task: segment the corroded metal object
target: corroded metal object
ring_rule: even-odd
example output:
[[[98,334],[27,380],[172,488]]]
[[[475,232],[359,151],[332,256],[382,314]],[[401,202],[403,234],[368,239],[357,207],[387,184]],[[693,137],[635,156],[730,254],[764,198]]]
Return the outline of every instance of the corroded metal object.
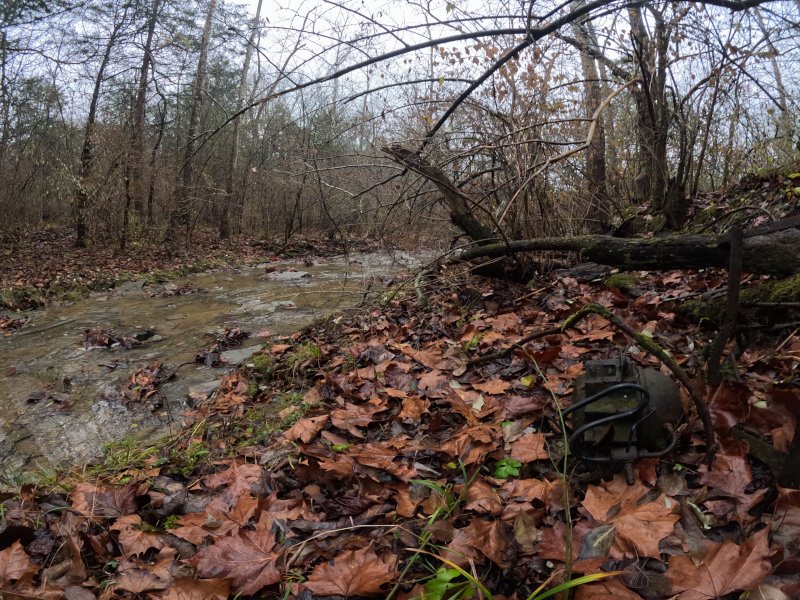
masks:
[[[570,451],[584,461],[618,467],[623,466],[629,484],[633,483],[632,462],[640,458],[664,456],[674,448],[677,442],[675,430],[683,415],[682,404],[677,386],[670,378],[653,369],[640,367],[624,358],[610,360],[586,361],[586,372],[577,379],[574,387],[573,404],[563,414],[573,414],[573,431],[569,439]]]

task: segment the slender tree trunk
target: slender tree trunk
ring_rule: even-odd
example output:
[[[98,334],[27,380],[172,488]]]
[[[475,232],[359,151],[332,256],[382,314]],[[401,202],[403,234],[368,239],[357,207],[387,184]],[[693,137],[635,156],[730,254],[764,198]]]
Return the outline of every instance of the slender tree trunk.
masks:
[[[214,12],[216,8],[217,0],[209,0],[207,13],[202,36],[197,70],[193,86],[193,92],[190,103],[190,111],[183,165],[182,182],[179,191],[176,209],[170,219],[168,239],[174,240],[179,228],[183,228],[187,241],[189,236],[194,178],[194,167],[195,139],[199,127],[200,117],[207,76],[207,67],[208,49]]]
[[[7,75],[8,45],[7,36],[5,30],[0,30],[0,105],[2,105],[2,124],[0,127],[0,166],[4,161],[10,137],[10,91],[8,90]]]
[[[219,232],[222,239],[230,237],[230,211],[235,191],[236,172],[238,165],[240,134],[240,124],[241,116],[237,115],[233,122],[232,146],[229,158],[228,169]],[[259,0],[256,11],[246,49],[245,56],[238,88],[236,113],[240,111],[244,103],[247,87],[247,81],[253,48],[257,37],[263,0]]]
[[[599,233],[606,232],[609,219],[608,197],[606,185],[605,147],[606,149],[604,118],[601,113],[598,118],[594,134],[587,150],[586,165],[586,173],[587,195],[590,206],[587,216],[587,228],[590,232]],[[580,57],[584,83],[584,101],[587,117],[591,118],[602,102],[602,92],[596,63],[593,57],[587,52],[581,50]],[[577,40],[584,46],[588,48],[592,43],[586,31],[579,25],[575,25],[574,29]]]
[[[149,170],[151,175],[149,181],[147,199],[147,221],[148,227],[154,226],[154,213],[153,208],[155,191],[156,175],[156,166],[158,154],[165,130],[166,120],[166,99],[162,97],[164,107],[160,112],[159,127],[156,140],[151,150],[149,165]]]
[[[794,129],[792,116],[788,109],[787,92],[784,84],[779,65],[777,60],[778,52],[771,40],[771,38],[763,20],[760,10],[756,7],[753,9],[759,28],[765,37],[770,51],[770,61],[775,81],[776,88],[778,92],[778,100],[780,112],[776,119],[776,136],[780,148],[787,156],[791,156],[793,152],[792,146]]]
[[[87,240],[87,224],[86,220],[89,196],[90,177],[94,162],[94,139],[97,111],[104,75],[110,59],[111,53],[127,16],[127,4],[120,20],[116,22],[107,42],[101,62],[95,80],[84,134],[78,178],[78,184],[73,197],[73,215],[76,237],[75,246],[81,248],[86,246]]]
[[[155,30],[162,4],[162,0],[153,0],[146,25],[147,29],[139,75],[136,94],[133,107],[131,152],[130,169],[133,204],[135,210],[140,213],[143,211],[145,199],[144,172],[145,150],[144,146],[145,132],[145,115],[148,75],[152,61],[152,45]]]

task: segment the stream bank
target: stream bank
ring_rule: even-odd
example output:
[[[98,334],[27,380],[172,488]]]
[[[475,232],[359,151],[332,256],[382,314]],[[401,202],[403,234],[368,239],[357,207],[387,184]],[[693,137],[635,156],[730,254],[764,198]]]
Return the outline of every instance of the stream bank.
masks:
[[[398,272],[418,264],[418,259],[406,252],[358,254],[320,259],[315,262],[281,261],[234,271],[195,274],[163,285],[148,285],[145,280],[130,282],[70,304],[52,306],[25,313],[30,320],[17,331],[0,340],[0,396],[3,406],[0,421],[0,482],[15,484],[32,472],[56,465],[79,465],[101,455],[104,444],[130,436],[152,439],[177,433],[185,425],[181,415],[190,394],[198,399],[209,392],[224,374],[262,347],[266,336],[288,334],[339,309],[355,306],[370,292],[377,291]],[[178,374],[141,402],[126,402],[120,391],[135,369],[160,362],[167,372],[180,367]],[[225,331],[237,328],[251,333],[241,347],[225,350],[217,361],[194,365],[193,359]],[[87,330],[99,329],[124,339],[143,338],[142,343],[125,342],[109,347],[86,347]]]

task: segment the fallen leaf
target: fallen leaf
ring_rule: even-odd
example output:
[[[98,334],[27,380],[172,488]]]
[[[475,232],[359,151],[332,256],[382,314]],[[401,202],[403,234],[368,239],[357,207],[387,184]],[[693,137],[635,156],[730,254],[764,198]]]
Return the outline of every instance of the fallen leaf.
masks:
[[[398,418],[406,422],[417,422],[421,419],[422,415],[426,414],[430,405],[430,401],[417,395],[408,395],[402,399],[402,409],[398,416]]]
[[[494,379],[481,383],[473,384],[473,388],[490,395],[499,395],[504,393],[511,387],[510,383],[501,379]]]
[[[118,517],[129,515],[136,513],[138,509],[135,499],[139,485],[134,483],[123,487],[102,487],[87,483],[79,483],[71,494],[72,508],[85,516]]]
[[[20,579],[27,574],[35,572],[37,568],[31,561],[19,540],[17,540],[10,546],[0,552],[0,580],[9,584]]]
[[[453,541],[447,546],[447,550],[443,553],[444,557],[459,565],[466,565],[470,557],[476,557],[475,552],[480,553],[502,568],[508,567],[508,558],[506,554],[513,536],[511,528],[508,524],[498,520],[486,520],[479,518],[474,518],[467,527],[458,529]]]
[[[527,433],[511,444],[511,457],[521,462],[526,463],[549,458],[549,454],[546,448],[546,439],[544,435],[539,433]]]
[[[497,515],[501,512],[503,504],[497,492],[485,481],[482,478],[478,477],[468,485],[465,509],[481,513],[493,515]]]
[[[314,417],[304,418],[299,420],[291,427],[282,433],[283,437],[290,441],[300,440],[304,443],[308,443],[317,436],[317,435],[325,426],[329,419],[329,414]]]
[[[252,531],[241,530],[228,536],[216,539],[213,544],[202,549],[191,561],[196,566],[198,576],[202,578],[226,578],[231,580],[235,591],[244,595],[252,595],[268,585],[273,585],[282,579],[275,563],[281,552],[274,550],[276,541],[270,528]]]
[[[755,534],[740,545],[728,540],[721,544],[707,543],[708,551],[704,563],[697,566],[690,556],[677,556],[670,559],[667,577],[673,582],[673,593],[678,593],[677,600],[708,600],[722,597],[731,592],[756,588],[772,570],[769,558],[769,530],[765,528]]]
[[[339,555],[332,561],[317,565],[303,586],[317,596],[339,595],[345,597],[385,595],[385,591],[381,590],[382,585],[393,580],[395,576],[398,559],[395,555],[386,555],[380,558],[370,546],[362,549],[353,551],[347,551]]]
[[[595,520],[614,525],[616,532],[614,547],[627,556],[637,556],[660,557],[659,542],[673,532],[675,523],[681,517],[673,512],[673,508],[679,504],[674,501],[666,501],[666,496],[659,494],[655,500],[643,502],[642,498],[649,494],[650,490],[639,481],[629,487],[622,476],[618,475],[614,479],[599,486],[589,485],[582,505]]]
[[[141,554],[151,548],[161,549],[164,545],[164,541],[160,533],[141,530],[142,520],[139,515],[135,514],[118,518],[110,528],[113,531],[117,531],[119,542],[124,552],[125,557]]]
[[[225,600],[229,598],[230,594],[231,584],[230,580],[224,579],[196,579],[189,577],[183,577],[175,580],[173,584],[162,597],[165,600]]]

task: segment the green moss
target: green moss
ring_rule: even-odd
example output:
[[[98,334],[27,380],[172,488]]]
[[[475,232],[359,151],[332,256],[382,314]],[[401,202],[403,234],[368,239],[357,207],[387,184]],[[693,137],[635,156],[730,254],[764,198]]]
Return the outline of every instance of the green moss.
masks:
[[[800,274],[780,280],[773,280],[763,281],[756,285],[742,291],[740,295],[740,301],[743,310],[747,310],[750,315],[755,311],[760,315],[759,319],[768,322],[774,319],[775,308],[770,307],[761,310],[757,307],[748,308],[747,304],[760,303],[769,303],[796,302],[800,301]],[[711,300],[693,299],[685,301],[676,306],[676,313],[691,321],[699,323],[706,322],[715,326],[720,324],[725,320],[727,298],[722,296]],[[782,312],[785,317],[785,311],[793,311],[787,308]]]
[[[273,370],[275,361],[271,354],[263,353],[258,353],[253,356],[249,364],[251,364],[255,372],[264,377],[270,376]]]
[[[240,446],[244,447],[267,443],[272,435],[285,430],[289,428],[302,418],[313,405],[305,401],[305,394],[299,391],[291,391],[278,394],[267,402],[253,406],[234,425],[233,437],[240,441]]]
[[[291,367],[296,367],[304,363],[313,362],[318,361],[322,356],[322,349],[318,346],[310,342],[305,342],[300,345],[285,358],[285,363]]]
[[[136,468],[142,468],[146,466],[146,461],[159,453],[159,445],[147,444],[142,440],[134,436],[127,436],[118,440],[113,441],[105,445],[103,462],[89,467],[88,472],[94,476],[98,476]]]
[[[609,289],[618,289],[622,291],[627,291],[633,288],[638,282],[636,277],[629,273],[618,272],[610,275],[604,280],[604,286]]]
[[[701,323],[706,322],[710,324],[717,325],[723,321],[726,313],[725,300],[709,300],[691,299],[678,304],[675,309],[675,313],[692,322]]]
[[[742,292],[742,301],[751,302],[795,302],[800,301],[800,274],[780,280],[774,280],[766,281],[755,287]]]

